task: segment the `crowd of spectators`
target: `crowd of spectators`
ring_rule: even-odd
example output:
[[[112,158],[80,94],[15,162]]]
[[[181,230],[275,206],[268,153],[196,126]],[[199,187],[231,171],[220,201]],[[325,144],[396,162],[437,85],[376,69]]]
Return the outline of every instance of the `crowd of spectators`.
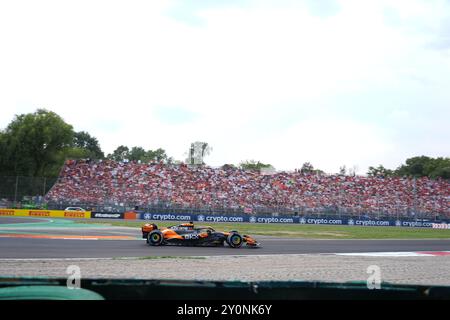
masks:
[[[445,180],[434,180],[427,178],[375,177],[303,173],[299,171],[267,174],[230,167],[224,168],[214,168],[206,166],[191,167],[184,164],[178,164],[119,162],[107,160],[99,161],[80,161],[68,160],[62,170],[58,181],[46,196],[47,202],[98,205],[123,204],[146,207],[163,203],[181,207],[194,208],[199,207],[241,209],[248,213],[253,212],[259,208],[285,208],[302,213],[334,210],[350,214],[379,214],[411,217],[419,212],[424,216],[450,218],[450,183]]]

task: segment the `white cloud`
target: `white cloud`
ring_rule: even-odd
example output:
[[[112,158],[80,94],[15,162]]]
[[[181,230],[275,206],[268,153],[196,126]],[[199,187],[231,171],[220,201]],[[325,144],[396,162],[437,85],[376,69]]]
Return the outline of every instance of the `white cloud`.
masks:
[[[381,128],[347,119],[323,117],[306,119],[293,126],[277,132],[270,132],[267,138],[258,140],[252,143],[253,139],[244,139],[242,146],[237,148],[237,152],[222,156],[228,158],[230,162],[236,163],[240,160],[247,159],[257,159],[263,162],[275,164],[278,170],[292,170],[300,167],[305,162],[310,162],[316,167],[331,173],[336,173],[341,165],[345,165],[350,168],[356,165],[364,168],[373,164],[374,159],[381,159],[387,156],[389,152],[394,151],[388,135]]]
[[[397,165],[400,156],[413,152],[422,153],[429,145],[416,145],[400,152],[404,143],[392,121],[401,121],[402,113],[408,114],[411,121],[416,121],[414,108],[431,107],[412,104],[426,92],[442,97],[433,108],[439,110],[450,97],[446,92],[449,82],[450,57],[426,46],[437,38],[430,30],[437,30],[446,17],[443,2],[408,1],[368,1],[339,1],[339,10],[327,12],[323,18],[316,7],[314,16],[305,4],[252,1],[240,6],[197,9],[196,14],[204,23],[191,25],[183,21],[177,21],[167,14],[174,1],[38,1],[1,2],[0,7],[0,127],[5,127],[15,113],[30,112],[39,107],[46,107],[58,113],[78,130],[86,130],[98,138],[104,150],[109,153],[118,145],[140,145],[146,148],[164,147],[174,158],[182,159],[191,141],[206,140],[215,148],[208,161],[214,166],[251,158],[270,162],[278,168],[292,169],[307,160],[328,171],[336,171],[341,164],[357,164],[363,173],[367,165],[387,162]],[[372,92],[385,88],[406,93],[385,119],[369,119],[367,106]],[[161,108],[185,110],[187,114],[196,114],[188,121],[169,122],[162,118]],[[354,97],[354,113],[343,117],[341,112],[349,107],[332,101],[337,95]],[[297,149],[293,137],[305,135],[311,131],[317,132],[310,140],[302,141]],[[387,23],[385,14],[388,7],[397,15],[397,24]],[[447,128],[434,144],[441,147],[449,133]],[[392,96],[379,97],[380,104],[390,104]],[[268,157],[267,152],[277,148],[279,152]],[[357,95],[368,91],[366,100]],[[334,152],[330,158],[324,150]]]

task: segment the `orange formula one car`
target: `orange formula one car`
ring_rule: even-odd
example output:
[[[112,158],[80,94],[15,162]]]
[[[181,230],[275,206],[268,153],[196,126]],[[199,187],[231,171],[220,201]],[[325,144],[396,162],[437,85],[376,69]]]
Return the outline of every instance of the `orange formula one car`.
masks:
[[[151,246],[172,245],[197,246],[222,246],[226,243],[233,248],[240,248],[244,243],[249,247],[259,247],[259,243],[254,239],[247,235],[240,235],[237,231],[223,232],[215,231],[212,227],[204,226],[195,227],[193,222],[167,227],[159,228],[154,224],[146,224],[142,226],[142,237],[147,239],[147,243]]]

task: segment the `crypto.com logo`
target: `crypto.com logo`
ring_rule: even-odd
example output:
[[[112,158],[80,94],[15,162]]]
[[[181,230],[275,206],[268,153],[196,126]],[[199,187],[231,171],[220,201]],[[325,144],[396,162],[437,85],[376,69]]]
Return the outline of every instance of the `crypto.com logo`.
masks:
[[[369,277],[367,280],[367,286],[369,290],[377,289],[381,289],[381,270],[379,266],[375,265],[370,265],[367,269],[367,273],[371,275]]]
[[[151,214],[147,213],[145,214],[144,215],[144,220],[151,220]]]
[[[66,283],[68,289],[80,289],[81,285],[81,271],[79,266],[75,265],[71,265],[67,267],[66,272],[69,276]]]

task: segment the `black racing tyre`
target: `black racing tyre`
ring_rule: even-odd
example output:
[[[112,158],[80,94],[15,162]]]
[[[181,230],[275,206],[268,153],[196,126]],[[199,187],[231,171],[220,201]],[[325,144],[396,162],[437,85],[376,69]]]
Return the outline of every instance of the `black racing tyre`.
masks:
[[[230,236],[226,237],[225,241],[231,248],[231,245],[229,241],[229,237]],[[238,231],[233,230],[229,232],[230,234],[230,235],[234,233],[238,233]]]
[[[238,248],[241,247],[243,243],[243,239],[241,235],[237,233],[231,233],[227,238],[227,243],[230,247],[234,248]]]
[[[164,238],[162,232],[159,230],[153,230],[148,234],[147,243],[152,246],[159,246],[163,244]]]

